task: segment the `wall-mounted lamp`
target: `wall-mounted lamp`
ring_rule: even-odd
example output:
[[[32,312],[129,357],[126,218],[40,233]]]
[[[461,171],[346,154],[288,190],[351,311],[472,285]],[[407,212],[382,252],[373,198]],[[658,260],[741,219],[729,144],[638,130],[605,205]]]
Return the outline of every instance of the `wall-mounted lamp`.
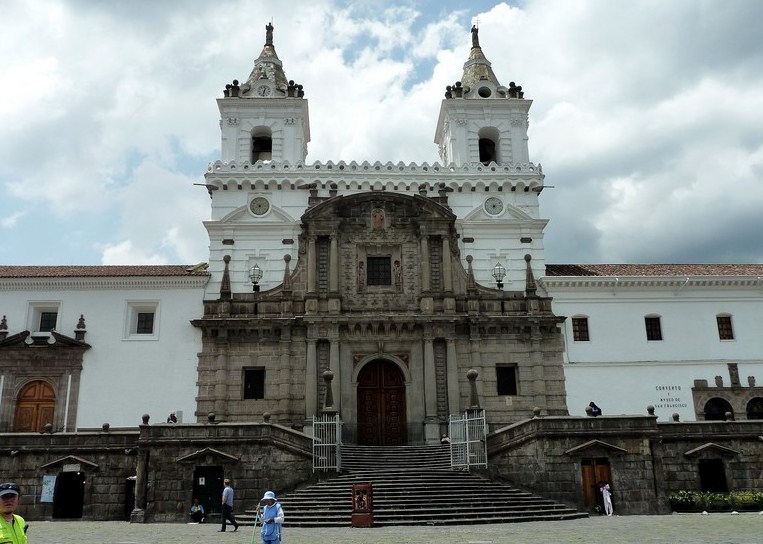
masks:
[[[506,275],[506,269],[502,266],[500,262],[493,268],[492,275],[496,281],[497,289],[503,289],[503,280]]]
[[[260,289],[258,283],[261,279],[264,273],[256,263],[249,271],[249,278],[253,285],[253,291],[257,293]]]

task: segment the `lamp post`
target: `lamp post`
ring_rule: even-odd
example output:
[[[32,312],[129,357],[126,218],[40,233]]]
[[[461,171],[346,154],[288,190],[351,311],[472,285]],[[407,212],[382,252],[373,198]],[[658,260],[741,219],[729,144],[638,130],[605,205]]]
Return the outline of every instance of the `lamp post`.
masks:
[[[503,280],[506,275],[506,269],[502,266],[500,262],[493,268],[492,275],[496,281],[497,289],[502,290],[503,288]]]
[[[249,271],[249,277],[253,285],[253,291],[257,293],[260,289],[258,283],[261,279],[264,273],[256,263]]]

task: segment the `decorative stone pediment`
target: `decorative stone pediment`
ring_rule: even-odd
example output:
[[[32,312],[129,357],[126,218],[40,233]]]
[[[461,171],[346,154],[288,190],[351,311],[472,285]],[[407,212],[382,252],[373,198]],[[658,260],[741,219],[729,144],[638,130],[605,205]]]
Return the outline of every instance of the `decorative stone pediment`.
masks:
[[[72,338],[54,331],[43,334],[34,334],[28,330],[9,336],[0,342],[0,348],[21,348],[34,346],[38,348],[47,346],[54,347],[76,347],[89,349],[91,346],[85,342]]]
[[[571,455],[574,454],[578,454],[590,449],[601,449],[617,453],[628,453],[625,449],[600,440],[591,440],[565,451],[565,454]]]
[[[224,461],[230,461],[237,462],[241,459],[239,457],[216,449],[208,447],[177,458],[176,462],[180,463],[187,462],[193,462],[202,459],[220,459]]]
[[[684,456],[691,457],[698,456],[706,452],[717,452],[724,455],[734,456],[739,455],[739,451],[715,443],[709,442],[695,448],[684,452]]]
[[[59,466],[63,468],[70,465],[72,469],[76,465],[83,466],[87,468],[97,470],[99,466],[98,464],[78,456],[71,455],[56,460],[40,466],[41,469],[46,469]]]

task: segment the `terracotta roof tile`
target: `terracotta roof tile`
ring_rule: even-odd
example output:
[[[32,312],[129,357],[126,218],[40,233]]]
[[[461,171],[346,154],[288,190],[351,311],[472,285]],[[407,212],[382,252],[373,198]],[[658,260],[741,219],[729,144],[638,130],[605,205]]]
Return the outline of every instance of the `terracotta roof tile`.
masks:
[[[106,265],[84,266],[75,265],[71,266],[0,266],[0,278],[34,278],[97,277],[132,277],[149,276],[153,277],[162,276],[204,276],[208,274],[204,266],[194,265]]]
[[[629,276],[633,277],[644,276],[763,276],[763,264],[547,264],[546,269],[546,276]]]

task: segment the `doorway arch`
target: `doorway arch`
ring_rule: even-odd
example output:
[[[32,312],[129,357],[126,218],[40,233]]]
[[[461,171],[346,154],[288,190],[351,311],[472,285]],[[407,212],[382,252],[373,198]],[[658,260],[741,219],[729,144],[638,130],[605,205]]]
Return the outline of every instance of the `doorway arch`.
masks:
[[[402,371],[392,362],[382,359],[377,359],[367,363],[359,372],[357,381],[358,437],[358,445],[407,445],[406,389],[405,378]]]
[[[39,432],[43,430],[46,423],[54,424],[56,397],[54,389],[46,382],[39,380],[28,383],[22,388],[18,396],[14,424],[14,432]]]

